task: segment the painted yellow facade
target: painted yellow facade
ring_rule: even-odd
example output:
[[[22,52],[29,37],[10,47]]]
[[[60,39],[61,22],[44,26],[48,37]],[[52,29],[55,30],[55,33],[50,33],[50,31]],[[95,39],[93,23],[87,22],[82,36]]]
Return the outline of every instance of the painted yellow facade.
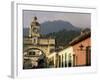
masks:
[[[23,64],[25,64],[24,68],[27,69],[28,68],[32,68],[32,66],[36,68],[37,67],[42,67],[40,68],[45,67],[47,66],[45,66],[48,62],[47,58],[48,56],[51,52],[51,51],[55,50],[55,39],[54,38],[41,36],[40,31],[40,27],[41,27],[37,20],[37,16],[36,18],[35,16],[31,23],[29,27],[29,35],[27,37],[23,37],[23,62],[24,60]],[[39,54],[39,50],[42,54],[40,56]],[[26,67],[31,64],[32,64],[30,67]],[[40,60],[40,65],[38,65],[38,64]],[[28,63],[31,62],[30,64]],[[30,55],[31,54],[33,55]]]
[[[34,17],[34,18],[31,23],[29,29],[29,36],[24,38],[23,41],[23,47],[24,47],[23,51],[26,51],[31,48],[37,48],[43,51],[47,57],[50,53],[50,51],[55,49],[55,39],[54,38],[44,37],[39,36],[41,35],[40,32],[40,27],[41,27],[39,23],[37,21],[37,17]]]
[[[57,63],[56,62],[57,56],[56,58],[56,54],[58,53],[54,52],[52,53],[48,56],[48,58],[50,67],[55,68]]]
[[[55,39],[48,38],[46,39],[40,39],[42,38],[38,39],[38,40],[37,44],[34,44],[32,40],[32,38],[27,39],[29,38],[25,38],[23,42],[24,44],[24,50],[23,48],[24,52],[31,48],[37,48],[43,51],[47,57],[50,53],[50,51],[55,49]]]
[[[69,46],[71,47],[68,47],[64,49],[59,52],[59,57],[60,57],[59,61],[61,61],[60,64],[61,67],[69,67],[73,66],[73,53],[74,55],[73,51],[73,47]]]
[[[48,57],[49,61],[53,63],[54,64],[50,64],[53,65],[50,67],[72,67],[73,65],[73,53],[74,55],[73,51],[73,47],[70,46],[60,51],[51,53]]]

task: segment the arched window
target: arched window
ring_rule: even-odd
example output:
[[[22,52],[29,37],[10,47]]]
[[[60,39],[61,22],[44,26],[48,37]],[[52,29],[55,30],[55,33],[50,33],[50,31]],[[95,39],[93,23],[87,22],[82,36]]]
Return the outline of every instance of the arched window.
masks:
[[[37,37],[34,37],[32,40],[33,45],[36,45],[37,43]]]

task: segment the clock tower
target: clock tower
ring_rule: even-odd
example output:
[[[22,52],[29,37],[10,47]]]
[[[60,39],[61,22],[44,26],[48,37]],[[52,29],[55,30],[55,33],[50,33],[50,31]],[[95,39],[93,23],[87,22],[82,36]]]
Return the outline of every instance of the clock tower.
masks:
[[[24,37],[23,40],[23,55],[24,53],[23,57],[24,61],[23,59],[23,69],[27,69],[32,68],[30,69],[39,68],[44,68],[48,67],[49,62],[47,57],[48,57],[51,52],[51,51],[55,51],[55,39],[50,37],[42,36],[41,37],[40,31],[40,27],[41,29],[40,25],[37,20],[37,19],[36,15],[35,18],[34,16],[30,24],[29,29],[29,33],[28,37]]]
[[[40,37],[40,32],[39,34],[40,30],[40,25],[37,21],[37,17],[35,16],[32,21],[29,28],[29,37],[32,38],[32,42],[35,46],[38,42],[38,38]]]

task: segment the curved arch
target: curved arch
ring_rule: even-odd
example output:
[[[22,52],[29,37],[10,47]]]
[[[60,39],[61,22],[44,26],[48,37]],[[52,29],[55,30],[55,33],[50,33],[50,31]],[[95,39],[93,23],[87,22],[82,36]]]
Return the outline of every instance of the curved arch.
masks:
[[[45,54],[44,51],[38,48],[27,48],[27,49],[23,51],[25,52],[33,49],[37,50],[41,50],[40,51]]]
[[[33,67],[32,69],[37,68],[46,68],[48,66],[47,63],[47,58],[43,50],[42,50],[38,48],[26,48],[28,49],[24,50],[24,52],[28,52],[30,50],[37,50],[41,51],[42,54],[40,54],[37,62],[38,62],[38,66],[37,67]]]
[[[25,48],[24,48],[23,52],[25,52],[32,49],[36,49],[42,51],[44,53],[46,52],[42,49],[38,47],[39,48],[35,47],[27,47]]]

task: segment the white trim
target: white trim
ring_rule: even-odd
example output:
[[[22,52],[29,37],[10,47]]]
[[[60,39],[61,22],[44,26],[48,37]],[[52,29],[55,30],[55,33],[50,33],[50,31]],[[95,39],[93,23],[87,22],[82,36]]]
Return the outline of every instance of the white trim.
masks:
[[[18,72],[17,65],[17,53],[18,55],[17,50],[17,29],[16,31],[17,27],[17,14],[16,16],[17,11],[16,13],[17,7],[16,5],[13,1],[11,6],[12,8],[11,15],[12,13],[12,19],[11,17],[12,21],[12,25],[11,23],[12,29],[11,27],[12,31],[11,29],[12,33],[11,31],[12,37],[12,43],[11,41],[12,45],[12,49],[11,47],[12,51],[11,49],[12,53],[11,51],[12,54],[11,56],[12,60],[11,58],[12,63],[11,61],[12,65],[11,63],[11,75],[12,77],[16,77],[17,75],[17,70]]]
[[[95,26],[96,28],[96,8],[84,7],[64,6],[48,5],[40,5],[36,4],[35,6],[35,4],[21,3],[14,2],[12,3],[14,8],[12,10],[12,16],[13,14],[12,23],[12,45],[13,43],[12,48],[12,74],[11,74],[13,78],[20,77],[35,77],[33,78],[39,77],[52,76],[56,76],[69,74],[76,73],[80,73],[95,72],[96,70],[96,57],[95,50],[92,46],[92,66],[90,67],[81,67],[67,68],[47,69],[35,69],[34,71],[32,70],[23,70],[22,67],[23,63],[22,65],[22,54],[21,54],[23,49],[22,48],[22,40],[23,42],[22,35],[23,35],[22,30],[22,11],[23,9],[30,10],[36,10],[49,11],[53,11],[68,12],[72,12],[85,13],[89,13],[93,14],[91,16],[91,26],[92,28],[90,29],[94,30]],[[91,37],[93,38],[91,39],[95,40],[94,36]],[[95,46],[97,46],[94,43],[93,41],[94,47]],[[94,32],[92,33],[93,36],[93,34],[96,31],[92,31]]]

